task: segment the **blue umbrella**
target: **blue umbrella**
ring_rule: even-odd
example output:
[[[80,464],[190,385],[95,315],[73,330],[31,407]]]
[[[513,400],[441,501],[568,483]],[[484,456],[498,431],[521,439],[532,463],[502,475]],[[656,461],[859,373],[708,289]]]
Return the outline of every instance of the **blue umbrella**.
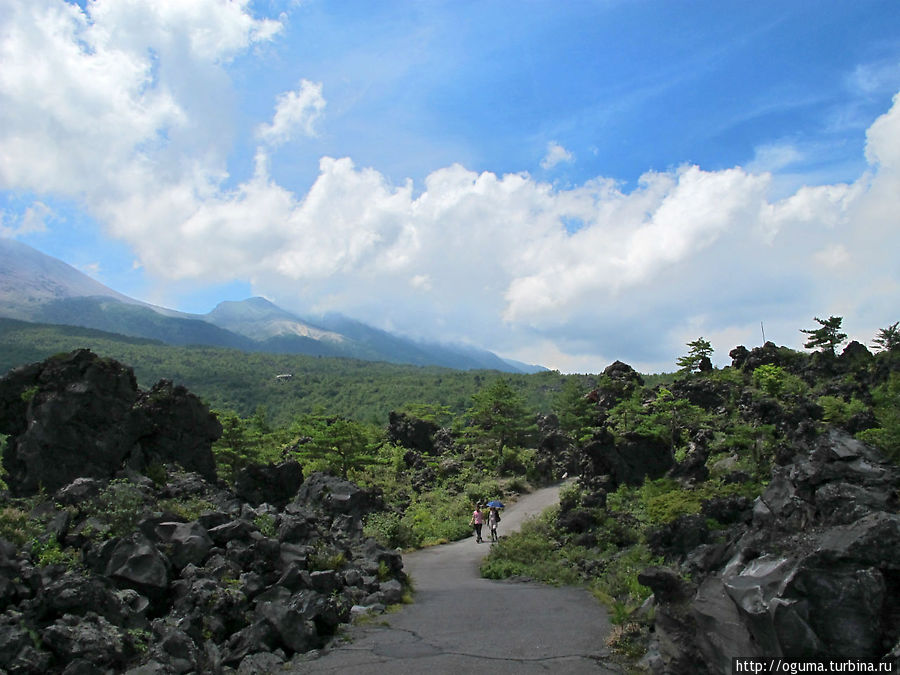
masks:
[[[504,508],[504,504],[498,500],[493,500],[487,503],[487,507]]]

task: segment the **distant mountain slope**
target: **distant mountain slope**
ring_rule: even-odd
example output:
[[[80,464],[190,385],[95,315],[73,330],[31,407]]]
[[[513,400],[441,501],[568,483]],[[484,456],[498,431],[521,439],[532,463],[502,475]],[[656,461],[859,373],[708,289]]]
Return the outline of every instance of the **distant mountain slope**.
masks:
[[[335,343],[343,343],[347,341],[346,336],[317,327],[282,309],[264,298],[256,297],[241,301],[225,301],[220,303],[209,313],[203,317],[207,321],[220,327],[255,340],[263,341],[279,336],[295,336]]]
[[[20,242],[0,237],[0,312],[4,316],[26,320],[34,320],[34,314],[45,303],[69,298],[97,296],[111,298],[127,303],[138,302],[105,286],[58,259],[46,255]]]
[[[488,351],[469,347],[420,342],[386,332],[342,316],[330,316],[311,322],[258,297],[238,302],[224,301],[206,315],[188,314],[138,301],[105,286],[63,262],[16,241],[0,237],[0,316],[32,322],[86,327],[131,336],[158,340],[171,345],[205,345],[235,348],[247,351],[342,357],[418,365],[435,365],[463,370],[489,369],[515,373],[534,372],[541,369],[507,361]]]

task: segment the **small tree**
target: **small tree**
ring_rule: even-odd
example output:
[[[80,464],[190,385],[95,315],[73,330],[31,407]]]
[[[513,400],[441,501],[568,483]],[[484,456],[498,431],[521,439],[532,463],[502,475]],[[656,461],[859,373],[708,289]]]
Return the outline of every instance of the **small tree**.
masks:
[[[804,346],[807,349],[816,349],[834,356],[837,348],[840,344],[846,340],[847,335],[840,332],[842,321],[842,317],[831,316],[826,321],[815,316],[814,320],[821,325],[819,329],[800,329],[800,332],[806,333],[810,336]]]
[[[309,460],[323,460],[331,471],[347,480],[349,470],[357,470],[380,462],[376,452],[376,445],[371,441],[368,428],[362,423],[338,417],[327,417],[323,415],[313,415],[303,421],[299,427],[305,435],[305,442],[298,446],[299,453]]]
[[[472,396],[472,406],[467,410],[467,415],[476,435],[488,438],[497,443],[498,455],[501,459],[504,448],[515,445],[521,445],[530,426],[526,409],[523,400],[506,379],[499,379]]]
[[[249,438],[247,425],[244,420],[233,411],[225,411],[216,413],[223,429],[222,436],[213,444],[213,453],[220,472],[225,474],[229,482],[234,482],[237,474],[240,469],[253,461],[253,450],[252,443]]]
[[[570,377],[565,382],[562,390],[556,397],[554,408],[559,420],[561,430],[577,441],[581,441],[595,423],[597,415],[596,406],[588,396],[588,389],[581,380],[575,377]]]
[[[900,346],[900,329],[898,329],[900,322],[896,322],[886,328],[880,329],[877,335],[873,340],[873,347],[879,351],[888,352],[896,351]]]
[[[710,342],[701,337],[696,340],[686,344],[690,349],[688,354],[677,359],[676,364],[680,366],[681,372],[690,373],[696,370],[705,370],[711,367],[710,358],[714,350],[713,349]]]
[[[655,400],[651,403],[653,421],[661,426],[662,437],[669,445],[674,457],[676,447],[682,440],[683,432],[701,425],[706,419],[706,414],[704,410],[685,399],[676,398],[670,390],[664,387],[660,387]]]

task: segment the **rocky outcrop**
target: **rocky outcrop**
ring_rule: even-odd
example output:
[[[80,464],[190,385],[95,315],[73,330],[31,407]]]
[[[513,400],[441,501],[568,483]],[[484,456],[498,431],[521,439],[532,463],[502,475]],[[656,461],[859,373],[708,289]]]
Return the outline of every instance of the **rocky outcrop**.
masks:
[[[655,479],[664,475],[674,466],[674,457],[668,444],[656,437],[629,432],[617,440],[608,431],[604,430],[597,433],[592,441],[583,447],[580,471],[583,480],[587,481],[598,476],[610,476],[610,486],[614,489],[620,485],[640,485],[646,478]]]
[[[0,379],[0,432],[9,436],[3,451],[3,465],[7,472],[6,483],[15,495],[33,494],[42,488],[53,492],[80,477],[111,478],[126,465],[141,472],[152,466],[174,461],[210,480],[216,479],[211,446],[221,433],[221,426],[202,401],[182,387],[163,380],[146,393],[139,390],[132,370],[110,359],[101,358],[89,351],[82,349],[13,370]]]
[[[608,411],[623,399],[628,397],[637,388],[643,385],[643,377],[629,365],[617,360],[605,368],[602,374],[600,385],[588,394],[588,398],[597,406],[598,412],[602,414]]]
[[[437,424],[417,418],[402,412],[390,412],[387,430],[387,437],[389,442],[404,448],[427,454],[436,454],[435,437],[440,428]]]
[[[729,672],[733,655],[802,659],[849,658],[881,659],[894,649],[900,637],[900,616],[895,603],[900,594],[900,514],[897,506],[900,468],[884,461],[877,452],[844,433],[832,431],[822,436],[805,456],[775,469],[772,480],[751,511],[737,500],[704,506],[705,515],[736,523],[717,543],[707,542],[701,517],[680,521],[655,535],[652,546],[681,546],[683,569],[647,570],[639,579],[653,590],[656,603],[657,671],[669,673]],[[690,572],[691,583],[682,580],[681,572]]]
[[[12,495],[0,492],[0,672],[25,673],[154,672],[267,672],[302,652],[320,647],[355,613],[380,610],[401,600],[407,584],[400,555],[363,536],[364,515],[383,506],[380,497],[339,478],[315,472],[304,480],[299,463],[247,467],[239,473],[234,493],[216,481],[211,445],[222,429],[204,404],[186,390],[165,380],[142,393],[130,368],[81,350],[12,371],[0,380],[0,432],[9,435],[3,458]]]
[[[299,463],[293,460],[289,460],[278,464],[271,464],[264,465],[252,464],[245,467],[240,470],[235,480],[235,492],[239,498],[256,506],[266,502],[282,508],[293,499],[303,481],[303,471]]]
[[[406,584],[401,555],[362,536],[362,519],[380,499],[339,478],[313,472],[283,509],[266,503],[253,506],[198,476],[168,465],[169,481],[159,488],[148,480],[106,482],[98,479],[79,480],[33,508],[28,517],[41,528],[18,546],[0,537],[0,672],[45,673],[115,671],[175,673],[220,671],[227,667],[249,672],[260,664],[283,664],[295,655],[323,646],[352,615],[401,602]],[[20,500],[3,502],[9,512],[21,509]],[[124,522],[135,523],[123,531]]]

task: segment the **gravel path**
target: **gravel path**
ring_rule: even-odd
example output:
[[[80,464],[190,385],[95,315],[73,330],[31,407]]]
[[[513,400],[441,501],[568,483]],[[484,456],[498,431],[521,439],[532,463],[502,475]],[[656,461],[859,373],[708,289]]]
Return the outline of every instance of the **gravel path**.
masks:
[[[404,556],[404,567],[413,580],[416,601],[394,613],[375,618],[371,624],[350,627],[347,641],[339,642],[313,660],[292,662],[293,673],[390,674],[489,673],[493,675],[543,673],[622,673],[610,658],[604,640],[611,628],[605,611],[584,589],[551,587],[531,582],[497,582],[479,578],[479,561],[489,551],[490,543],[478,544],[471,538],[459,542],[428,548]],[[503,511],[499,535],[518,529],[524,520],[558,501],[559,487],[551,487],[531,493]]]

